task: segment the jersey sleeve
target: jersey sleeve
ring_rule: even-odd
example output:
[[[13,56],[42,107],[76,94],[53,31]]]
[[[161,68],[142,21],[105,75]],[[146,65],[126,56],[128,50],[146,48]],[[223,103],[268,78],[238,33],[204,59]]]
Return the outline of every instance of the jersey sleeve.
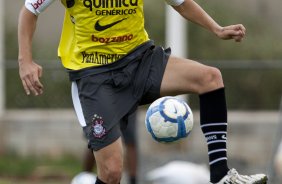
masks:
[[[185,0],[166,0],[167,4],[174,6],[178,6],[182,4]]]
[[[34,14],[37,15],[38,15],[42,12],[51,4],[56,0],[25,0],[25,7]]]

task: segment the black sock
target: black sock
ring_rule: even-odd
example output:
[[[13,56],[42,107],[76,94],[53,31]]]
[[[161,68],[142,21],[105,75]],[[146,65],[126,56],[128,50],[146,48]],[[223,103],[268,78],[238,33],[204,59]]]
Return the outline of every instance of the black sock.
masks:
[[[136,184],[136,178],[134,177],[130,177],[130,184]]]
[[[208,149],[211,182],[216,183],[226,175],[228,171],[227,158],[227,148],[226,144],[227,140],[227,109],[226,105],[225,92],[224,87],[216,90],[200,95],[200,116],[201,128],[204,134],[207,141]]]
[[[107,184],[102,181],[97,177],[96,180],[95,184],[103,184]],[[119,182],[119,184],[120,184],[120,183]]]
[[[107,184],[102,181],[97,177],[95,184]]]

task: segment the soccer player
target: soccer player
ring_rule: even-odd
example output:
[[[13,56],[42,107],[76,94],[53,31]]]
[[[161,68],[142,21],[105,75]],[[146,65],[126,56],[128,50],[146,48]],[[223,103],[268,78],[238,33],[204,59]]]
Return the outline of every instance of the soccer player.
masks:
[[[263,174],[258,174],[247,176],[238,174],[237,170],[229,168],[227,156],[227,113],[224,84],[220,71],[216,68],[191,60],[171,55],[171,51],[155,45],[148,35],[144,27],[143,0],[60,0],[67,11],[58,52],[64,66],[67,70],[72,84],[74,107],[81,105],[80,121],[84,131],[89,140],[89,147],[93,149],[98,169],[98,178],[96,184],[116,184],[120,183],[123,166],[123,153],[120,128],[126,121],[127,116],[137,108],[137,106],[150,103],[161,96],[185,94],[190,93],[198,94],[200,99],[200,115],[201,127],[207,142],[210,171],[210,182],[221,184],[228,183],[263,184],[267,182],[267,176]],[[39,14],[47,8],[54,0],[27,0],[20,13],[18,29],[19,53],[19,73],[26,94],[39,95],[43,93],[43,86],[40,81],[42,67],[34,62],[32,56],[32,40]],[[193,0],[166,0],[176,11],[186,19],[197,24],[210,31],[219,38],[225,40],[233,40],[239,43],[244,38],[245,28],[241,23],[228,26],[221,26],[214,20]],[[178,30],[174,30],[176,35]]]

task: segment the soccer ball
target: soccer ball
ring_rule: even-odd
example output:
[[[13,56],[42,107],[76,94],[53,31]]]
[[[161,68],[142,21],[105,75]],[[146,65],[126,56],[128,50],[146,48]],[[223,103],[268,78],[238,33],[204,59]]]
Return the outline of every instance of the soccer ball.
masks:
[[[89,172],[82,172],[78,174],[72,179],[71,184],[95,184],[96,180],[96,175]]]
[[[190,108],[187,103],[183,100],[179,98],[175,97],[165,96],[167,97],[162,97],[153,102],[149,107],[146,113],[145,124],[148,131],[156,141],[168,143],[169,142],[173,142],[182,138],[187,137],[192,129],[193,125],[193,114]]]

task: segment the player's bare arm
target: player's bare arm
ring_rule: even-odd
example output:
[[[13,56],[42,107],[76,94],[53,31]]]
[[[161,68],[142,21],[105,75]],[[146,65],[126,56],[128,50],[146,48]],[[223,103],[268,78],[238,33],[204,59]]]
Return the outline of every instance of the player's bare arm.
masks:
[[[32,54],[32,39],[35,31],[37,19],[37,16],[32,13],[27,9],[24,6],[21,10],[19,18],[18,27],[19,52],[18,58],[19,66],[19,74],[25,91],[27,95],[31,94],[31,93],[37,96],[38,95],[43,93],[43,86],[40,81],[39,79],[42,75],[42,67],[37,64],[33,61]]]
[[[34,62],[32,56],[32,43],[34,32],[35,32],[38,15],[51,5],[55,0],[46,0],[39,4],[37,0],[25,0],[25,6],[23,6],[19,15],[18,30],[18,35],[19,53],[18,57],[19,65],[19,73],[22,84],[27,95],[32,94],[36,96],[43,93],[43,86],[39,80],[42,75],[42,67]]]
[[[223,27],[221,26],[208,15],[197,3],[192,0],[185,0],[183,3],[177,6],[173,6],[175,10],[181,14],[184,18],[201,26],[212,32],[220,38],[226,40],[233,39],[237,42],[240,42],[243,38],[245,34],[246,30],[244,26],[241,24],[232,25]]]

